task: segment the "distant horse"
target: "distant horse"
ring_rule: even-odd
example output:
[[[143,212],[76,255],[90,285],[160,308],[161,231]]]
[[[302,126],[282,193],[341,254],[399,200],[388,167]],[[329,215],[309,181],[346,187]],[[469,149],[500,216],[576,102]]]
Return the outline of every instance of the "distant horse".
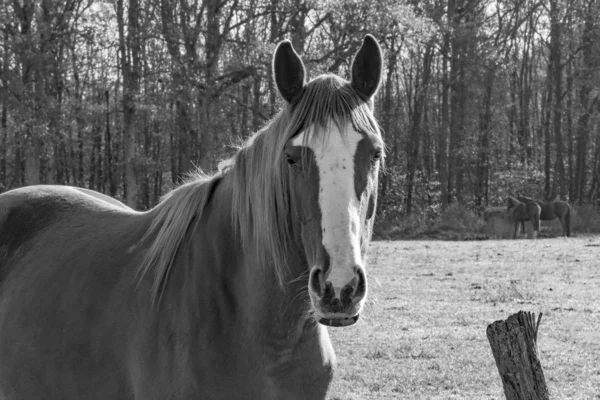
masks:
[[[508,205],[507,209],[510,216],[514,223],[513,239],[516,238],[520,222],[524,230],[524,221],[531,221],[534,231],[533,236],[534,240],[539,234],[540,228],[540,219],[541,207],[537,204],[532,202],[524,203],[509,195],[508,200]]]
[[[366,255],[375,213],[379,167],[383,160],[383,141],[373,113],[373,97],[381,83],[382,53],[374,37],[367,35],[353,62],[350,82],[331,74],[306,82],[304,65],[288,40],[277,45],[273,63],[276,86],[286,102],[282,110],[238,151],[227,168],[213,176],[199,175],[166,195],[156,207],[146,212],[138,212],[74,188],[57,186],[30,186],[0,194],[0,398],[10,399],[324,399],[333,375],[335,355],[326,326],[347,326],[357,322],[367,296]]]
[[[563,232],[563,236],[570,237],[571,235],[571,207],[567,202],[560,200],[557,196],[553,201],[545,203],[539,201],[525,196],[518,196],[517,199],[524,203],[536,202],[541,208],[540,219],[545,221],[548,220],[553,220],[558,218],[561,224]]]

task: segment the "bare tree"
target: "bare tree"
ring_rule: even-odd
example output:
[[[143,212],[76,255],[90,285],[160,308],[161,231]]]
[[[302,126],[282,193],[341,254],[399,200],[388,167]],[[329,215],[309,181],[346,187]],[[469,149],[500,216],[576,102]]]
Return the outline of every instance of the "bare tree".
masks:
[[[141,34],[139,27],[140,4],[138,0],[129,0],[126,14],[123,0],[116,0],[116,11],[119,33],[119,44],[120,64],[123,82],[123,97],[122,101],[123,115],[123,138],[125,195],[126,203],[133,207],[137,206],[138,190],[136,176],[136,148],[137,144],[136,111],[136,98],[139,94],[139,75],[141,67],[140,59],[141,51]],[[127,14],[127,26],[124,20]]]

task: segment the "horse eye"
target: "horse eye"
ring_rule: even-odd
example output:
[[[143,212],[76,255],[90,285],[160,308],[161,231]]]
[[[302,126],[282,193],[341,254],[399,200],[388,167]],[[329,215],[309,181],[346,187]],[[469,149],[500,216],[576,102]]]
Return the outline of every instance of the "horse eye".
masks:
[[[376,151],[372,158],[372,161],[375,162],[381,159],[382,155],[382,151],[381,150],[377,150],[379,151]]]
[[[286,160],[289,166],[290,165],[294,165],[298,162],[297,161],[295,158],[288,154],[286,154]]]

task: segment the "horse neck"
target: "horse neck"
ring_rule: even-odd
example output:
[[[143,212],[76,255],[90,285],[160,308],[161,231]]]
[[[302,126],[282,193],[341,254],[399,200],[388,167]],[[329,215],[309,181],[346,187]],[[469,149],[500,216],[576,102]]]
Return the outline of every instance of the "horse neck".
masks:
[[[301,340],[311,322],[307,322],[307,277],[281,287],[274,265],[258,265],[252,254],[244,254],[232,211],[232,189],[226,175],[215,189],[190,240],[183,244],[178,257],[180,262],[174,266],[163,302],[171,306],[164,308],[163,317],[178,325],[183,320],[197,319],[204,321],[205,328],[223,334],[242,335],[244,341],[256,339],[267,346],[290,348],[284,341]],[[291,267],[295,270],[306,267],[299,264]]]
[[[309,302],[308,293],[308,269],[300,257],[289,257],[287,272],[281,280],[279,269],[280,265],[275,265],[270,257],[258,257],[254,254],[248,254],[244,251],[252,252],[253,246],[247,246],[247,249],[241,249],[239,231],[235,231],[236,243],[240,252],[238,263],[240,270],[239,280],[244,283],[243,293],[244,297],[242,305],[244,315],[251,315],[252,322],[248,325],[252,334],[265,346],[275,350],[279,348],[290,349],[290,342],[299,342],[314,334],[314,322],[308,319]],[[292,246],[290,250],[300,254],[299,249]],[[260,259],[267,260],[266,264],[260,264]]]
[[[324,363],[335,362],[335,354],[326,328],[318,323],[309,315],[308,280],[308,274],[297,274],[304,277],[285,281],[283,288],[273,266],[262,266],[247,264],[245,270],[250,273],[245,277],[247,292],[252,294],[253,300],[248,303],[247,315],[255,319],[251,329],[252,339],[256,340],[262,350],[263,356],[270,370],[277,376],[277,371],[290,371],[306,368],[321,368]],[[299,261],[298,265],[291,266],[291,270],[300,271],[306,268],[306,264]]]

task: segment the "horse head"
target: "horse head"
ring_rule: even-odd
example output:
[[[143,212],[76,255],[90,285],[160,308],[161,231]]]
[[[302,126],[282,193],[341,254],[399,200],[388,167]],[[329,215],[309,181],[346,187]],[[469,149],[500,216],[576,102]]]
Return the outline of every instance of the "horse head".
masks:
[[[292,125],[299,128],[289,136],[283,148],[282,166],[289,182],[289,199],[292,224],[299,238],[308,274],[308,291],[314,317],[323,324],[333,326],[344,326],[352,324],[358,319],[367,294],[367,282],[365,263],[367,245],[370,240],[375,211],[379,168],[383,158],[384,143],[372,113],[373,104],[372,99],[380,84],[382,67],[382,55],[377,41],[367,34],[352,64],[350,82],[333,75],[322,75],[307,83],[304,64],[289,41],[281,42],[274,53],[273,69],[278,90],[285,101]]]

